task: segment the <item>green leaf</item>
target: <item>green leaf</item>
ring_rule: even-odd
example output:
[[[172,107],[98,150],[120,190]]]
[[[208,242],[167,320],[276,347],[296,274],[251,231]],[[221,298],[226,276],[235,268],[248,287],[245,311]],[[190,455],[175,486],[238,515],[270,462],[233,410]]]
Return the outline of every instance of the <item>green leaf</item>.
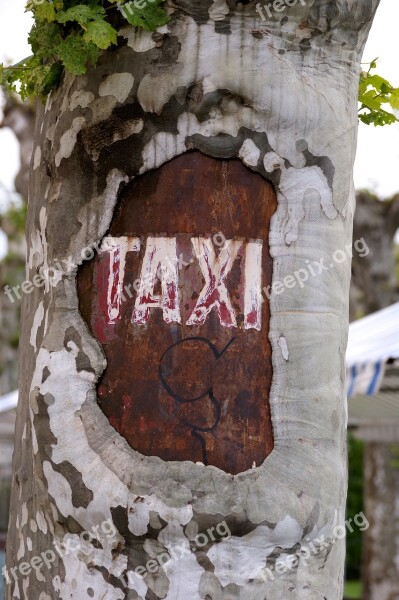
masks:
[[[34,10],[35,18],[39,21],[46,21],[49,23],[56,21],[56,13],[54,5],[47,2],[46,3],[35,6]]]
[[[131,0],[130,2],[120,5],[119,10],[125,18],[131,25],[143,28],[148,31],[153,31],[169,22],[169,18],[165,11],[161,6],[164,2],[164,0],[154,0],[150,3],[146,0]]]
[[[376,74],[372,75],[368,75],[367,80],[367,84],[372,86],[376,89],[380,91],[384,87],[388,88],[389,89],[391,87],[388,81],[380,76]]]
[[[117,44],[117,33],[115,29],[108,23],[103,20],[90,22],[87,26],[86,32],[83,37],[86,42],[92,42],[96,46],[101,49],[106,49],[112,44]]]
[[[359,113],[359,117],[360,121],[368,125],[372,124],[375,126],[380,126],[391,125],[397,121],[396,117],[392,114],[382,109],[378,111],[373,110],[367,113]]]
[[[359,111],[359,120],[366,124],[372,124],[375,126],[385,126],[399,121],[393,113],[387,111],[383,106],[388,106],[393,109],[399,109],[399,89],[392,86],[387,80],[375,73],[370,72],[377,67],[377,58],[370,63],[370,67],[367,72],[361,71],[359,82],[359,101],[361,104]]]
[[[33,55],[40,59],[47,60],[54,56],[55,49],[62,40],[61,33],[59,27],[56,23],[46,23],[38,22],[33,26],[29,35],[28,40],[32,48]]]
[[[57,48],[57,53],[63,64],[72,74],[79,75],[86,73],[88,61],[95,65],[98,58],[98,52],[96,47],[90,43],[86,43],[82,36],[78,34],[70,34],[66,39],[61,42]]]
[[[375,92],[371,90],[370,91],[359,95],[359,100],[363,105],[375,110],[379,110],[380,109],[383,102],[383,98],[377,98]]]
[[[391,91],[391,95],[390,104],[393,109],[399,109],[399,88],[393,88]]]
[[[57,16],[57,20],[59,24],[64,24],[70,21],[75,21],[84,28],[89,22],[101,19],[106,15],[106,10],[102,7],[97,5],[92,7],[87,5],[79,4],[72,7],[65,11],[60,12]]]
[[[131,25],[152,31],[168,22],[168,17],[164,8],[165,0],[105,0],[27,0],[26,10],[33,12],[34,23],[28,38],[34,55],[11,67],[0,66],[0,84],[13,91],[18,91],[24,98],[31,95],[46,95],[57,85],[61,78],[64,68],[76,75],[84,74],[89,63],[95,65],[98,59],[99,51],[117,43],[117,32],[112,25],[115,18],[115,11],[117,7]],[[399,104],[399,96],[392,97],[390,88],[385,94],[394,105]],[[371,86],[367,83],[368,72],[361,91],[365,96]]]

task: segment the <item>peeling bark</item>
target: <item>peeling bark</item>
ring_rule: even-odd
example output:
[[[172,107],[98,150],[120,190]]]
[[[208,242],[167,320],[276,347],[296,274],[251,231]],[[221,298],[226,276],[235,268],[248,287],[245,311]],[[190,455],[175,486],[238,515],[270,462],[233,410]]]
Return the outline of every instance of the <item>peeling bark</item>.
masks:
[[[240,158],[247,167],[274,183],[279,206],[272,219],[269,240],[275,283],[315,262],[329,264],[335,251],[351,241],[354,195],[351,173],[355,154],[359,60],[378,0],[321,0],[288,8],[263,24],[258,20],[254,3],[236,6],[236,2],[182,0],[168,4],[172,21],[155,34],[123,29],[118,49],[104,53],[97,68],[82,78],[67,77],[39,113],[36,131],[28,221],[28,265],[31,278],[41,267],[54,269],[51,283],[25,297],[22,325],[22,372],[14,465],[12,510],[7,552],[7,569],[19,568],[6,587],[6,599],[47,600],[57,598],[204,600],[297,598],[303,600],[336,600],[342,597],[344,543],[334,538],[334,526],[343,523],[346,490],[344,368],[348,318],[349,260],[270,298],[273,375],[270,399],[275,448],[262,464],[234,476],[212,466],[145,456],[133,450],[113,428],[97,404],[96,387],[106,366],[101,344],[90,333],[79,311],[76,278],[84,249],[100,243],[107,234],[121,190],[128,182],[193,148],[216,159]],[[142,579],[133,576],[134,569],[183,544],[192,548]],[[23,576],[19,565],[52,548],[55,561]],[[267,569],[289,555],[297,555],[296,564],[282,574]],[[80,551],[55,554],[56,546],[80,544]],[[101,540],[78,541],[96,525]],[[109,536],[100,527],[106,522],[115,528]],[[69,272],[61,271],[62,260],[73,266]],[[198,533],[208,536],[200,548]],[[232,536],[216,535],[218,527]]]

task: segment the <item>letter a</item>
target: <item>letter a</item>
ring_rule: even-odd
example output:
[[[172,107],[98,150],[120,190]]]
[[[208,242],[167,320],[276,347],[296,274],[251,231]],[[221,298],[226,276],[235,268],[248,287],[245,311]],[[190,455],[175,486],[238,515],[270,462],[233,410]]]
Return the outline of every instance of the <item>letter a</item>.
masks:
[[[176,238],[148,237],[142,267],[139,287],[132,318],[132,322],[139,324],[147,324],[150,314],[150,308],[161,308],[163,312],[163,318],[166,323],[176,322],[180,324],[181,318],[179,304],[178,271],[178,263],[176,247]],[[153,293],[158,276],[161,282],[162,295],[157,295]]]

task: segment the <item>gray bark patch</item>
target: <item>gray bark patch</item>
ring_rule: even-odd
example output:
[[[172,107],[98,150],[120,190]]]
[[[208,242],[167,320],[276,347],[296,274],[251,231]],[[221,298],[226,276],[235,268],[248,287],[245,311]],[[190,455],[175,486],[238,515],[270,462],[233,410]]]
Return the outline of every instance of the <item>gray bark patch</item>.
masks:
[[[87,488],[83,481],[82,475],[71,463],[64,461],[56,465],[53,461],[52,463],[53,469],[67,478],[71,486],[72,494],[72,503],[75,508],[87,508],[94,496],[93,492]]]

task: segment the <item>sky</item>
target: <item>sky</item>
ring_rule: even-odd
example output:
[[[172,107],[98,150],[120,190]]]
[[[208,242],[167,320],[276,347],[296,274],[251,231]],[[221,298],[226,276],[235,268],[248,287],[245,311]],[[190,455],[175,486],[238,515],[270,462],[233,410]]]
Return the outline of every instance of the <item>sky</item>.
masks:
[[[375,192],[383,199],[399,192],[399,124],[377,128],[360,123],[359,128],[358,146],[354,174],[356,189],[367,188]],[[363,57],[363,62],[369,62],[376,57],[380,58],[378,70],[379,74],[385,77],[395,86],[399,86],[399,59],[396,48],[397,30],[399,19],[399,0],[381,0]],[[27,35],[31,25],[31,14],[23,12],[26,0],[0,0],[0,61],[16,62],[31,54],[27,39]],[[4,192],[4,188],[9,191],[13,191],[13,182],[19,163],[17,142],[12,132],[0,129],[0,211],[9,200],[10,194]],[[0,236],[0,257],[5,248]]]
[[[360,123],[359,129],[357,153],[354,175],[356,189],[365,188],[373,190],[383,199],[399,192],[399,122],[392,126],[380,127],[368,126]],[[378,74],[388,79],[392,85],[399,88],[399,58],[396,47],[398,34],[399,12],[399,0],[381,0],[370,34],[363,57],[363,62],[369,62],[379,56]]]

